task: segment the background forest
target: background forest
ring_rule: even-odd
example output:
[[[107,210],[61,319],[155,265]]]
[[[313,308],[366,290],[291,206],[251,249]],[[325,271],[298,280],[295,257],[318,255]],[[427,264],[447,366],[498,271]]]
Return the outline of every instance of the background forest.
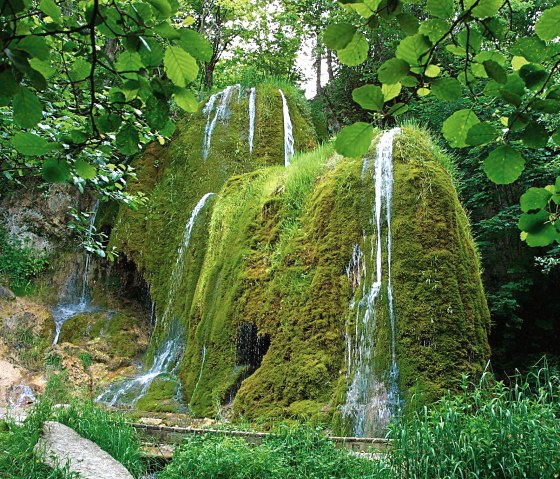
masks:
[[[194,111],[209,93],[237,83],[247,88],[272,77],[287,84],[305,85],[315,128],[323,143],[348,125],[385,128],[407,121],[429,127],[455,159],[457,184],[463,202],[470,214],[484,269],[484,282],[493,322],[491,337],[493,369],[498,373],[526,367],[545,354],[556,364],[560,355],[560,250],[558,243],[557,214],[560,167],[558,134],[560,95],[558,88],[560,7],[547,0],[408,1],[386,0],[343,1],[153,0],[123,3],[116,0],[66,1],[1,0],[0,25],[3,51],[0,55],[0,147],[2,154],[0,193],[19,188],[32,176],[36,182],[71,182],[81,191],[92,188],[105,199],[115,199],[136,208],[143,200],[142,192],[131,195],[125,185],[135,177],[128,160],[153,140],[165,144],[175,131],[174,122],[186,111]],[[26,280],[42,269],[47,259],[26,249],[26,245],[0,233],[0,274],[13,279],[12,287],[25,289]],[[86,238],[88,213],[75,211],[72,226],[87,250],[106,256],[102,232]],[[348,148],[346,137],[357,130],[346,129],[340,134],[336,149],[350,157],[361,153]],[[365,136],[353,135],[351,143],[368,142],[369,128]],[[520,202],[528,188],[536,188]]]

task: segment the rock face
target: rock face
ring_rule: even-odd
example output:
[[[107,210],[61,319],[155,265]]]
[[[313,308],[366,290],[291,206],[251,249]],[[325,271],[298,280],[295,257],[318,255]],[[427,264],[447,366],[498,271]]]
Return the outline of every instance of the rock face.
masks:
[[[69,463],[69,470],[79,474],[81,479],[134,479],[124,466],[94,443],[80,436],[72,429],[62,424],[55,422],[45,422],[43,430],[43,434],[35,447],[35,453],[46,464],[52,467]]]

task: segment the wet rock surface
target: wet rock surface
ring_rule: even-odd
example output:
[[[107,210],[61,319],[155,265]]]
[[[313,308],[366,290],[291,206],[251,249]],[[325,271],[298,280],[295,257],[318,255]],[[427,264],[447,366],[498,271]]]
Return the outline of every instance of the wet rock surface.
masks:
[[[35,453],[44,463],[52,467],[68,463],[70,471],[78,473],[82,479],[132,479],[133,477],[124,466],[93,442],[82,437],[72,429],[62,424],[55,422],[45,422],[43,429],[43,434],[35,448]]]

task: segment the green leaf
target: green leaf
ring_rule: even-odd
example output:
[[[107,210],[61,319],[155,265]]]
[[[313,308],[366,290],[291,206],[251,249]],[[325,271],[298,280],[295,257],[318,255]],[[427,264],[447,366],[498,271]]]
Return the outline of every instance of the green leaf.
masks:
[[[466,141],[467,145],[477,146],[487,144],[495,140],[498,135],[498,132],[494,125],[486,122],[482,122],[474,125],[470,128],[467,134]]]
[[[352,158],[362,156],[368,152],[373,138],[374,131],[371,124],[363,122],[358,122],[342,129],[337,136],[335,144],[336,151],[343,156]]]
[[[418,31],[422,34],[428,37],[432,44],[436,43],[449,31],[451,27],[449,23],[443,20],[437,19],[429,19],[421,24]]]
[[[497,184],[508,184],[513,182],[518,179],[524,169],[525,164],[525,160],[519,152],[506,144],[497,148],[491,152],[484,162],[484,170],[490,180]]]
[[[472,17],[481,19],[495,16],[498,12],[503,3],[503,0],[479,0],[477,6],[472,9],[471,14]],[[465,8],[469,8],[477,0],[469,0],[465,2]]]
[[[404,76],[400,82],[403,86],[408,87],[415,87],[419,84],[418,79],[412,76]]]
[[[191,90],[177,87],[175,90],[173,98],[174,98],[176,104],[182,109],[188,112],[196,112],[198,108],[198,102],[195,96]]]
[[[22,86],[17,94],[13,98],[13,117],[15,122],[23,128],[30,128],[36,125],[43,118],[42,106],[38,98],[32,91],[27,88]]]
[[[97,169],[92,165],[84,160],[80,158],[75,162],[74,166],[77,173],[81,178],[86,180],[95,178],[97,174]]]
[[[409,73],[410,67],[408,63],[403,60],[396,58],[392,58],[384,63],[379,67],[378,74],[378,78],[381,83],[393,84],[397,83],[404,77]]]
[[[383,107],[384,101],[384,96],[380,87],[372,85],[364,85],[364,86],[354,89],[352,93],[352,97],[355,102],[359,104],[362,108],[370,110],[381,111]]]
[[[452,147],[459,148],[468,146],[466,142],[468,132],[473,125],[479,123],[479,119],[473,111],[469,109],[463,109],[454,113],[443,122],[442,133]]]
[[[547,205],[552,196],[550,192],[543,188],[532,187],[527,190],[520,198],[520,203],[522,211],[528,213],[534,212],[535,210],[539,210],[544,209]]]
[[[340,23],[327,26],[324,33],[323,38],[326,46],[331,50],[339,50],[347,47],[356,32],[356,27],[348,23]]]
[[[548,72],[540,65],[531,63],[522,66],[519,70],[519,75],[524,82],[527,88],[534,90],[536,90],[543,86],[548,76]]]
[[[195,31],[191,29],[182,29],[180,32],[181,36],[181,40],[180,44],[184,50],[191,54],[196,59],[205,62],[207,62],[211,60],[213,53],[213,49],[211,45],[208,41]]]
[[[13,145],[20,154],[28,156],[36,156],[43,155],[51,151],[52,145],[46,140],[32,133],[26,132],[19,132],[14,135],[12,142]]]
[[[116,144],[118,151],[127,156],[133,155],[139,151],[139,137],[138,132],[133,126],[129,124],[124,124],[116,135]]]
[[[522,37],[515,41],[515,43],[509,48],[509,52],[513,55],[522,57],[531,62],[536,62],[538,63],[542,61],[546,58],[546,45],[543,41],[536,37]]]
[[[460,98],[463,90],[463,87],[459,81],[454,78],[440,78],[432,82],[431,89],[433,94],[438,98],[442,100],[448,101],[452,101],[456,100]]]
[[[350,66],[355,66],[364,62],[367,58],[369,50],[369,45],[365,36],[361,34],[356,33],[346,47],[337,51],[338,57],[341,63]]]
[[[452,0],[428,0],[426,8],[430,14],[437,17],[445,19],[452,17],[455,12],[454,1]]]
[[[408,13],[402,13],[397,16],[397,20],[401,28],[406,35],[413,35],[417,33],[419,28],[419,23],[418,19],[414,16]]]
[[[543,12],[535,24],[535,32],[542,40],[547,41],[553,40],[560,35],[560,4]]]
[[[105,133],[115,131],[118,129],[122,122],[120,115],[113,113],[109,114],[105,114],[99,117],[96,121],[97,127],[101,133]]]
[[[542,210],[538,212],[533,214],[532,213],[520,215],[517,226],[520,230],[529,232],[537,230],[541,228],[545,222],[549,220],[549,214],[546,210]]]
[[[504,84],[507,82],[507,75],[504,69],[496,62],[491,60],[488,60],[483,62],[484,69],[487,75],[499,83]]]
[[[178,87],[185,87],[190,82],[194,81],[198,74],[198,66],[194,58],[180,47],[170,46],[165,50],[164,63],[165,70],[170,80]]]
[[[560,235],[553,224],[547,223],[542,225],[542,227],[532,232],[528,232],[525,240],[528,246],[535,247],[542,247],[547,246],[551,244],[555,241],[560,241]]]
[[[118,55],[116,64],[116,68],[118,72],[137,72],[144,68],[141,56],[138,52],[124,51]]]
[[[141,62],[147,67],[152,67],[159,66],[163,59],[164,51],[162,47],[159,43],[152,39],[145,39],[142,37],[140,37],[141,41],[141,45],[138,52],[141,58]]]
[[[169,18],[173,14],[174,10],[172,8],[170,4],[167,0],[145,0],[151,4],[157,14],[158,12],[158,18],[163,19]]]
[[[473,59],[476,62],[482,64],[486,61],[492,61],[496,63],[502,67],[506,66],[507,59],[502,53],[495,51],[482,51],[476,55]]]
[[[560,146],[560,129],[559,129],[551,136],[552,140],[555,144]]]
[[[42,61],[36,58],[31,58],[29,61],[30,66],[35,70],[39,72],[45,79],[49,79],[57,72],[51,65],[50,61]]]
[[[43,162],[42,169],[42,175],[46,182],[58,183],[66,181],[70,179],[70,167],[66,161],[53,158],[49,158]]]
[[[409,106],[404,103],[400,102],[395,104],[391,107],[387,113],[389,114],[387,115],[397,116],[405,113],[409,110]]]
[[[50,54],[50,49],[44,37],[41,37],[33,35],[28,35],[19,41],[16,48],[27,52],[33,57],[37,58],[44,61],[49,60]]]
[[[146,102],[145,112],[145,116],[149,126],[155,130],[160,130],[164,128],[169,117],[169,106],[167,101],[164,101],[154,96],[150,96]]]
[[[401,41],[397,47],[395,56],[406,62],[410,65],[412,71],[416,73],[420,73],[422,69],[420,68],[428,62],[428,57],[427,53],[430,48],[430,44],[428,38],[421,34],[417,34],[415,35],[406,37]]]
[[[439,66],[433,64],[429,64],[431,65],[428,65],[424,73],[426,77],[430,78],[434,78],[440,75],[441,69]]]
[[[39,9],[48,16],[49,16],[56,22],[61,21],[62,12],[60,8],[53,0],[41,0],[39,4]]]
[[[73,64],[69,72],[69,77],[72,82],[77,82],[82,81],[89,77],[91,70],[91,63],[90,63],[82,58],[78,58]]]
[[[393,84],[383,84],[382,87],[382,91],[384,99],[385,103],[386,102],[397,97],[400,93],[402,89],[402,87],[401,83],[397,83]]]
[[[523,142],[527,147],[532,148],[543,148],[547,145],[549,136],[547,130],[543,125],[533,122],[531,122],[525,129],[521,137]]]

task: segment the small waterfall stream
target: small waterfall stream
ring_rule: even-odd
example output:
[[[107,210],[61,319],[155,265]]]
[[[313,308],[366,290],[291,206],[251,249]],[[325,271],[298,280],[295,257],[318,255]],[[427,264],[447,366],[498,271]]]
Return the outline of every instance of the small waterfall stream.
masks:
[[[284,149],[285,165],[286,167],[290,165],[290,160],[293,155],[295,151],[294,146],[293,127],[286,98],[282,90],[278,89],[282,98],[283,108],[284,141]]]
[[[73,285],[69,288],[70,294],[61,301],[54,309],[52,313],[54,318],[55,326],[55,336],[53,342],[55,346],[58,342],[62,326],[64,322],[76,315],[81,313],[93,311],[94,309],[91,304],[89,284],[89,277],[91,265],[91,252],[86,252],[85,254],[83,271],[81,277],[81,287],[78,294],[77,288]],[[95,222],[100,203],[97,199],[90,213],[88,228],[88,236],[90,236],[95,228]],[[70,278],[70,282],[74,281],[74,278]]]
[[[165,339],[155,353],[153,363],[147,372],[121,382],[113,384],[104,392],[97,397],[95,401],[107,403],[112,406],[118,403],[124,405],[132,407],[147,393],[154,379],[163,374],[174,374],[184,347],[184,332],[178,319],[173,319],[168,329]],[[214,193],[207,193],[202,197],[193,210],[189,219],[186,224],[183,237],[178,249],[176,262],[171,275],[171,283],[165,308],[161,319],[156,319],[156,323],[160,321],[165,325],[169,322],[168,317],[175,303],[178,287],[182,281],[185,265],[185,255],[188,250],[192,233],[198,216]]]
[[[356,244],[354,248],[352,258],[347,268],[347,276],[354,290],[361,294],[359,302],[352,300],[349,308],[356,311],[354,332],[346,331],[348,374],[352,379],[348,387],[346,402],[341,408],[344,415],[351,422],[354,434],[358,436],[382,434],[399,406],[398,379],[399,374],[396,351],[396,330],[393,294],[391,279],[391,250],[392,246],[391,223],[391,208],[393,189],[393,141],[395,136],[400,133],[400,129],[396,128],[382,134],[377,145],[374,168],[375,190],[375,200],[372,223],[375,228],[375,238],[372,242],[371,257],[375,265],[375,274],[369,278],[365,266],[365,255]],[[375,339],[380,307],[385,307],[390,323],[391,336],[389,351],[379,351]],[[389,370],[380,376],[375,370],[377,357],[385,352],[391,360]],[[364,168],[367,161],[367,156],[364,160]]]
[[[254,87],[250,89],[249,100],[249,131],[248,136],[249,148],[249,152],[252,154],[255,129],[256,105],[256,88]]]
[[[202,112],[207,118],[204,134],[202,153],[203,158],[207,160],[210,150],[211,142],[213,133],[218,121],[225,122],[229,117],[231,113],[228,107],[231,99],[237,91],[237,101],[240,101],[241,89],[241,85],[237,84],[227,87],[222,91],[211,95]]]

